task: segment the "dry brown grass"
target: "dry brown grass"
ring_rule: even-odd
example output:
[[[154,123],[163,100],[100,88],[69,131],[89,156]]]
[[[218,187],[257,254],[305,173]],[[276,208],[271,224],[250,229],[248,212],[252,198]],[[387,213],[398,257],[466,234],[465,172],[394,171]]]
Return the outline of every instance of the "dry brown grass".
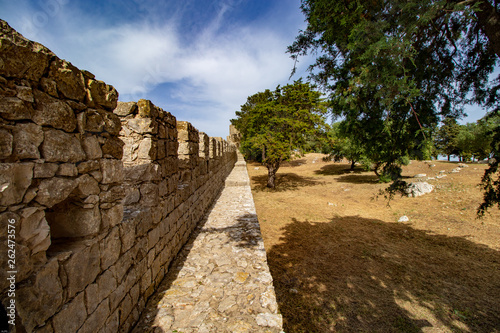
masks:
[[[487,165],[473,164],[458,173],[449,173],[444,179],[428,181],[437,186],[434,192],[417,198],[397,198],[388,205],[384,198],[372,199],[388,184],[379,184],[374,174],[360,170],[349,172],[347,163],[323,162],[321,154],[310,154],[279,169],[277,181],[278,188],[273,191],[266,189],[266,168],[256,163],[249,163],[248,168],[255,202],[286,333],[299,332],[500,332],[500,212],[495,208],[482,221],[475,218],[476,209],[481,201],[481,191],[476,187]],[[442,170],[451,171],[457,163],[433,162],[436,166],[416,161],[404,168],[404,176],[409,177],[419,173],[435,176]],[[396,222],[404,214],[411,220],[405,223]]]

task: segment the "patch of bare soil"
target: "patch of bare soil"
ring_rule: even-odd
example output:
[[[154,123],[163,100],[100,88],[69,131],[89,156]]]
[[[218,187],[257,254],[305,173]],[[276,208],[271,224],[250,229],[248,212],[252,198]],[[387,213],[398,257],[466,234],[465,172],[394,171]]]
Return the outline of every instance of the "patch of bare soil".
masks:
[[[255,202],[286,333],[299,332],[500,332],[500,211],[495,208],[481,220],[476,219],[476,210],[482,199],[481,191],[477,186],[486,167],[484,164],[471,164],[457,173],[451,173],[458,163],[436,162],[427,163],[414,161],[404,169],[405,180],[412,181],[413,175],[425,173],[429,177],[439,176],[444,169],[446,177],[427,181],[437,187],[432,193],[416,198],[396,197],[388,207],[383,197],[373,198],[388,184],[380,184],[374,174],[360,169],[350,172],[348,163],[323,162],[321,154],[310,154],[283,166],[278,172],[276,191],[265,188],[267,169],[257,163],[247,163]],[[408,216],[409,222],[397,222],[402,215]]]

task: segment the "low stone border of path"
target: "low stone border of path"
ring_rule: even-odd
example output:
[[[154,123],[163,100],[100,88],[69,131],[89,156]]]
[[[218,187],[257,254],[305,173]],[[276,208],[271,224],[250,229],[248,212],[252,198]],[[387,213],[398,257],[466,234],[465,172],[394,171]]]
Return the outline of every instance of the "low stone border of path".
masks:
[[[268,268],[266,254],[256,213],[245,163],[240,154],[238,161],[226,181],[226,185],[212,209],[207,213],[206,218],[195,230],[190,239],[171,266],[168,274],[148,303],[139,322],[132,332],[181,332],[185,333],[196,332],[200,333],[225,332],[282,332],[282,318],[278,311],[272,278]]]

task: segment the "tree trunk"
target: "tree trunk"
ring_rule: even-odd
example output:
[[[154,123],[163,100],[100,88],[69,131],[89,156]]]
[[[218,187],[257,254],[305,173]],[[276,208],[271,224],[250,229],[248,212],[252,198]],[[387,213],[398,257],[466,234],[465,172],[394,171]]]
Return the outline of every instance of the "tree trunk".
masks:
[[[352,160],[351,163],[350,170],[354,170],[356,161],[354,160]]]
[[[487,0],[480,0],[475,2],[480,4],[478,6],[480,11],[475,12],[480,27],[483,32],[487,37],[493,50],[497,55],[500,59],[500,13],[497,12],[494,5],[493,5]]]
[[[448,153],[447,157],[449,163],[450,161],[450,155]]]
[[[278,162],[274,163],[267,163],[266,166],[268,170],[268,176],[267,187],[270,188],[275,188],[275,184],[276,174],[279,168],[280,163]]]

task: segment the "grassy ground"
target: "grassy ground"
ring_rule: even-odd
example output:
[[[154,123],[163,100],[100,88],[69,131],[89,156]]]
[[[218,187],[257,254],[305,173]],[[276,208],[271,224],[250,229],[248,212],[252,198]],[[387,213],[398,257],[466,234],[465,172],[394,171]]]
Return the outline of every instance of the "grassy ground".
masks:
[[[286,333],[299,332],[500,332],[500,212],[496,208],[482,220],[475,220],[475,213],[482,197],[477,185],[487,165],[471,164],[458,173],[449,173],[457,164],[447,162],[413,162],[404,169],[404,176],[409,178],[422,172],[433,178],[442,170],[446,171],[446,177],[428,182],[436,186],[435,192],[416,198],[395,198],[388,207],[383,197],[373,198],[388,184],[379,184],[374,174],[360,170],[349,172],[347,163],[324,162],[321,154],[310,154],[280,168],[277,180],[277,189],[272,191],[265,188],[267,173],[266,168],[256,163],[247,163],[255,202]],[[397,222],[402,215],[408,216],[409,222]]]

